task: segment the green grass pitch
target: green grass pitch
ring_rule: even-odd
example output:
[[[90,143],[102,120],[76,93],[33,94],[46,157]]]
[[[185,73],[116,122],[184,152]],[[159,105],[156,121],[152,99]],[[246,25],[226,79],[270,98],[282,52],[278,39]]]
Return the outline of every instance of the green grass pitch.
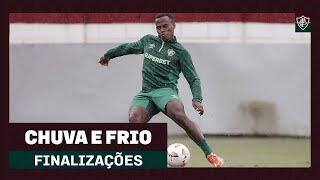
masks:
[[[213,148],[216,153],[225,159],[225,167],[297,167],[311,167],[311,142],[310,138],[279,137],[245,137],[239,136],[235,137],[231,136],[206,136],[207,141]],[[193,167],[211,167],[205,158],[203,153],[199,147],[190,139],[186,136],[168,136],[168,145],[174,143],[181,143],[187,146],[191,154],[191,158],[186,167],[192,168]]]

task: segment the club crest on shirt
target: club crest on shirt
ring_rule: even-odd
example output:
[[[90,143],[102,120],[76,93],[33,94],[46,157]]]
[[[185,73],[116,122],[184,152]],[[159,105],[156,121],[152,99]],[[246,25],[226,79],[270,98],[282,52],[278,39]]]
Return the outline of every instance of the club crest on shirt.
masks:
[[[148,43],[148,48],[153,49],[155,46],[155,44],[150,43],[149,45]]]
[[[168,56],[173,56],[175,53],[176,52],[172,49],[168,49],[167,54],[168,52]]]

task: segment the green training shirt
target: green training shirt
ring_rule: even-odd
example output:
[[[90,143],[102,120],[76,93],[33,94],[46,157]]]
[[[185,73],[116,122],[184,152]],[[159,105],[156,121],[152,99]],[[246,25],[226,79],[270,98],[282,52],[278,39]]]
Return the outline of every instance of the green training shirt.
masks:
[[[187,50],[179,43],[177,42],[175,37],[172,41],[166,42],[162,41],[158,36],[150,35],[146,35],[139,40],[135,42],[122,44],[115,48],[111,49],[104,54],[104,56],[110,59],[125,55],[132,54],[144,54],[144,59],[142,73],[143,80],[142,85],[142,92],[148,92],[152,90],[160,88],[169,87],[174,89],[178,92],[177,86],[177,82],[179,78],[179,74],[182,72],[190,86],[192,93],[193,97],[193,101],[202,102],[202,95],[201,91],[200,80],[193,65],[191,57]]]

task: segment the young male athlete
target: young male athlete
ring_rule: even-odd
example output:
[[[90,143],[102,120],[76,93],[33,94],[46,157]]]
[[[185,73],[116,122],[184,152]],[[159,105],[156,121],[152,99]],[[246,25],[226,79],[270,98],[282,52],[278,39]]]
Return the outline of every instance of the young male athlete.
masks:
[[[159,36],[147,35],[135,42],[123,44],[106,52],[100,59],[99,63],[107,67],[110,59],[129,54],[144,54],[144,59],[142,73],[143,78],[142,91],[133,98],[129,112],[129,123],[147,123],[153,116],[161,111],[183,128],[191,139],[198,144],[205,154],[208,161],[215,167],[221,167],[225,161],[222,158],[216,155],[206,141],[198,125],[189,119],[185,113],[183,104],[179,98],[177,86],[177,81],[181,72],[183,73],[190,86],[193,95],[192,104],[193,108],[198,112],[200,116],[205,112],[202,103],[200,80],[193,65],[192,60],[188,52],[176,39],[174,35],[175,23],[174,17],[170,14],[166,13],[157,14],[155,18],[156,30]]]

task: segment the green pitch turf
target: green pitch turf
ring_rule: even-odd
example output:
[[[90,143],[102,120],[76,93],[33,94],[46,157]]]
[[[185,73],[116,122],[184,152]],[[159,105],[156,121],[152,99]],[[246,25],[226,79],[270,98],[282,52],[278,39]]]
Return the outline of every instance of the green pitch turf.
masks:
[[[277,137],[238,137],[206,136],[208,142],[213,148],[216,153],[225,159],[225,167],[311,167],[311,142],[310,138]],[[186,167],[211,167],[205,158],[203,153],[197,145],[186,136],[168,136],[168,145],[174,143],[180,143],[184,144],[189,148],[191,155],[190,161]]]

